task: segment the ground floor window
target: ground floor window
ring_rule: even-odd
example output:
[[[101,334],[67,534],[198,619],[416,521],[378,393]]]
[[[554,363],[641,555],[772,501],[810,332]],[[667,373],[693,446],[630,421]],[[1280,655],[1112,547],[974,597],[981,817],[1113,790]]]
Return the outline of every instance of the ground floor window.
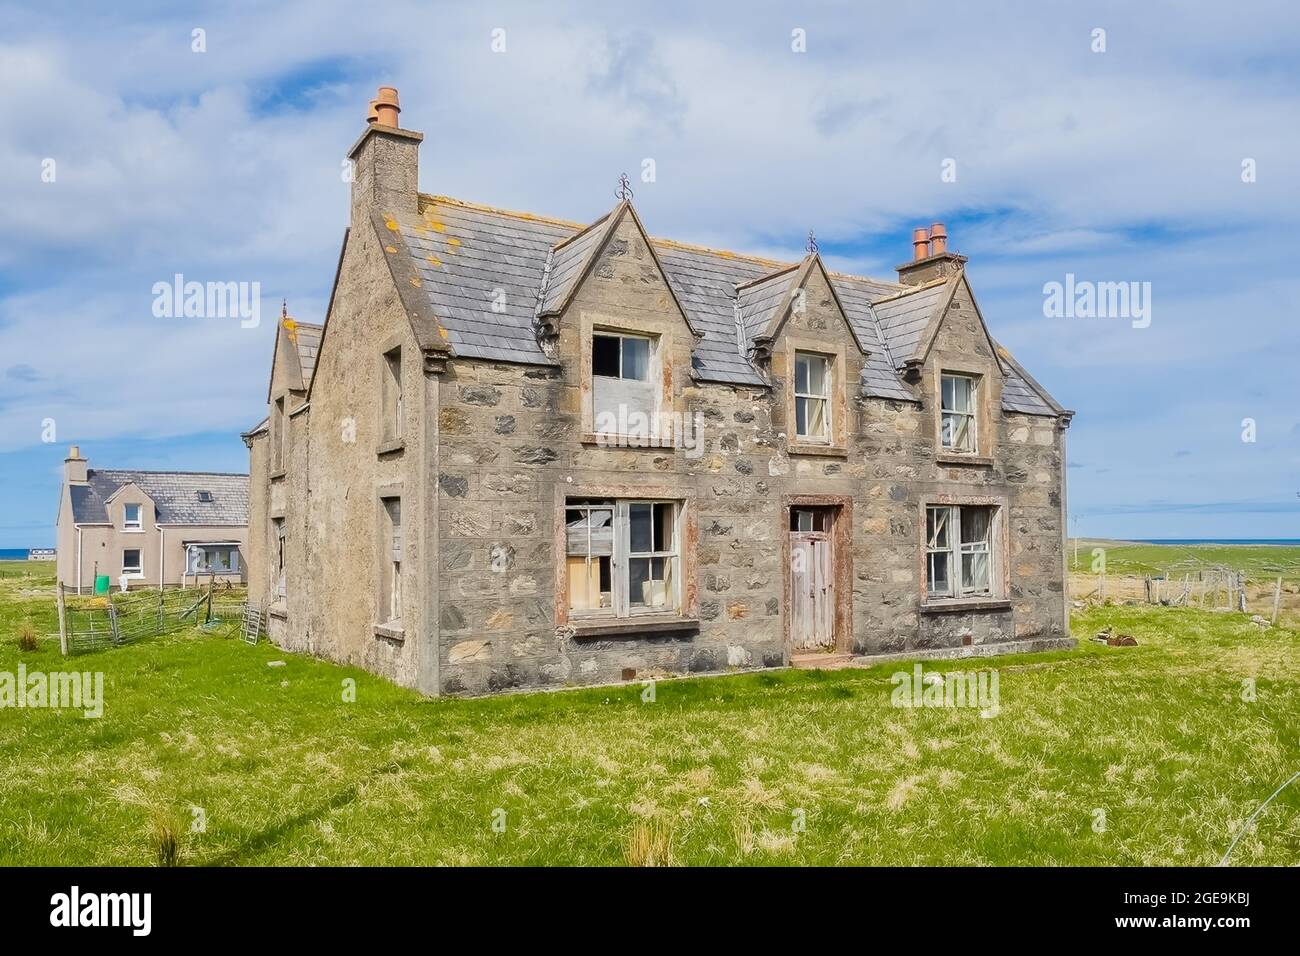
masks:
[[[285,567],[286,533],[286,523],[284,518],[274,518],[273,525],[276,541],[275,560],[274,597],[278,599],[285,598],[287,593]]]
[[[988,506],[929,506],[927,510],[927,593],[931,598],[946,598],[989,596],[994,593],[993,544],[995,508]]]
[[[381,556],[380,592],[379,599],[383,621],[392,624],[400,623],[402,616],[402,588],[403,535],[401,512],[401,499],[397,497],[384,497],[382,502],[385,519],[385,537],[386,553]]]
[[[187,574],[211,573],[220,574],[238,574],[240,569],[240,558],[238,546],[232,545],[190,545],[187,550]]]
[[[679,586],[680,575],[679,526],[682,505],[675,501],[568,499],[565,511],[569,610],[576,615],[624,617],[646,612],[674,612],[680,609]]]
[[[143,571],[142,562],[142,549],[124,549],[122,555],[122,575],[142,575]]]

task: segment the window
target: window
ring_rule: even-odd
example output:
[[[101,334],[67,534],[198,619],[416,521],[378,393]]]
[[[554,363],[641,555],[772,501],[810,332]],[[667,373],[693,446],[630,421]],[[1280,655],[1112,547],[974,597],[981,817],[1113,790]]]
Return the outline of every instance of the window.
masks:
[[[653,436],[656,409],[655,394],[651,379],[651,362],[654,342],[649,337],[597,331],[592,336],[592,392],[593,428],[596,433],[643,437]]]
[[[124,511],[123,526],[124,530],[133,531],[142,530],[142,505],[138,504],[124,504]]]
[[[187,550],[187,574],[239,574],[240,563],[238,546],[228,545],[191,545]]]
[[[826,356],[800,352],[795,352],[795,403],[796,437],[806,441],[829,442],[831,434],[830,409],[831,381],[830,359]]]
[[[202,503],[212,503],[214,499],[210,491],[200,490],[197,494],[198,501]]]
[[[403,537],[401,517],[401,499],[396,497],[381,498],[385,520],[384,536],[382,542],[385,552],[381,555],[379,606],[382,610],[380,615],[383,623],[399,623],[402,617],[401,572],[403,556]]]
[[[927,592],[931,598],[955,598],[993,596],[992,545],[994,508],[985,506],[932,506],[927,509]]]
[[[285,567],[286,537],[286,523],[284,518],[274,518],[273,523],[276,539],[276,548],[275,581],[273,589],[273,598],[282,599],[287,596]]]
[[[680,561],[678,523],[681,511],[679,503],[670,501],[646,501],[570,499],[566,504],[566,549],[569,607],[574,614],[623,617],[650,612],[676,612],[679,606]]]
[[[382,371],[383,379],[381,391],[382,403],[381,441],[392,442],[400,440],[403,435],[403,405],[401,367],[401,348],[397,347],[383,354]]]
[[[128,576],[143,576],[142,561],[142,549],[124,549],[122,553],[122,574]]]
[[[976,394],[977,380],[971,376],[943,374],[941,378],[941,440],[942,448],[961,453],[976,453],[977,447]]]
[[[271,431],[272,453],[272,472],[282,472],[284,468],[285,457],[284,453],[285,437],[285,398],[282,396],[274,400],[272,415]]]

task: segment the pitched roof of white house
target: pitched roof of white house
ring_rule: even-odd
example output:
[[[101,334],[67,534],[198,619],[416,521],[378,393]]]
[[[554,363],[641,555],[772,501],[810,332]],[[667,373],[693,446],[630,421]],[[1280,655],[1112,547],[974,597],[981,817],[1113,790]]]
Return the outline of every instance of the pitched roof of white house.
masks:
[[[249,483],[247,474],[88,469],[87,484],[70,484],[73,521],[78,524],[109,524],[107,504],[125,485],[134,484],[151,499],[155,507],[157,524],[204,526],[242,526],[248,524],[249,504]],[[206,492],[211,500],[200,500],[200,492]]]
[[[420,215],[384,217],[387,238],[402,243],[408,263],[401,266],[424,299],[452,356],[541,365],[555,364],[542,348],[537,329],[538,318],[563,310],[627,203],[589,225],[501,210],[449,198],[421,196]],[[815,257],[791,263],[651,238],[650,245],[689,324],[698,335],[693,362],[695,374],[704,381],[745,385],[767,385],[751,358],[755,340],[777,320],[795,279]],[[940,280],[917,287],[828,271],[829,283],[867,357],[861,384],[866,395],[905,401],[915,400],[900,373],[919,348],[929,347],[925,335],[951,295],[952,281]],[[1006,376],[1002,405],[1007,410],[1042,415],[1058,415],[1063,409],[999,346],[995,347]]]

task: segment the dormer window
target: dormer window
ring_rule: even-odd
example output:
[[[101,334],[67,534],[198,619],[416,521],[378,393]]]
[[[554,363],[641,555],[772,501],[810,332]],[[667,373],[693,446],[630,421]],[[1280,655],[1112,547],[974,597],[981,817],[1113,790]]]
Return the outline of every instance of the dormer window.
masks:
[[[594,431],[598,434],[649,438],[654,434],[655,392],[651,379],[651,363],[655,341],[647,336],[601,331],[595,331],[592,337],[591,365],[592,375],[592,406]]]
[[[137,531],[142,530],[142,505],[138,504],[125,504],[123,510],[123,529],[129,531]]]
[[[813,442],[829,442],[831,434],[831,362],[828,356],[796,351],[794,392],[795,400],[796,436],[799,440]]]
[[[944,450],[957,453],[974,454],[977,450],[977,396],[978,380],[972,376],[944,373],[941,377],[941,443]]]

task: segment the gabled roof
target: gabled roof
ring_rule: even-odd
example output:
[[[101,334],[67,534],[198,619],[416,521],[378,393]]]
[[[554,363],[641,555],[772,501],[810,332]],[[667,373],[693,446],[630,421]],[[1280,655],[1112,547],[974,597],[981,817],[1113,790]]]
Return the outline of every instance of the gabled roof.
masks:
[[[487,207],[445,197],[420,196],[420,215],[382,217],[391,269],[403,295],[429,314],[436,338],[453,356],[536,365],[554,365],[539,340],[538,321],[543,315],[561,313],[617,221],[624,204],[589,225]],[[653,238],[648,244],[697,340],[693,360],[694,375],[702,381],[755,386],[768,384],[747,353],[753,331],[773,321],[802,266],[810,268],[808,261],[791,263]],[[914,288],[893,282],[827,271],[828,282],[867,357],[861,383],[866,395],[903,401],[917,400],[898,372],[916,351],[948,287],[947,279]],[[1025,404],[1035,404],[1037,414],[1054,414],[1052,399],[1009,366],[1008,376],[1024,382]]]
[[[288,344],[289,353],[294,360],[288,371],[290,378],[286,386],[294,390],[307,390],[311,382],[320,348],[323,326],[299,321],[282,312],[277,325],[276,336],[273,345],[272,379],[274,375],[276,360],[280,354],[282,337]],[[274,382],[268,384],[268,403],[270,400],[270,391]]]
[[[73,521],[77,524],[109,524],[107,504],[125,484],[134,484],[153,501],[158,524],[200,526],[245,526],[248,522],[248,476],[240,474],[90,469],[87,473],[87,484],[70,484]],[[202,502],[197,495],[201,491],[211,492],[212,502]]]
[[[864,339],[861,328],[848,320],[847,312],[819,255],[813,252],[795,267],[784,269],[766,278],[741,285],[737,289],[737,299],[743,333],[747,341],[747,354],[751,354],[756,346],[774,341],[794,309],[796,293],[805,286],[809,275],[815,268],[821,272],[837,308],[849,326],[849,330],[860,350],[865,353],[871,345],[876,345],[875,337]]]

